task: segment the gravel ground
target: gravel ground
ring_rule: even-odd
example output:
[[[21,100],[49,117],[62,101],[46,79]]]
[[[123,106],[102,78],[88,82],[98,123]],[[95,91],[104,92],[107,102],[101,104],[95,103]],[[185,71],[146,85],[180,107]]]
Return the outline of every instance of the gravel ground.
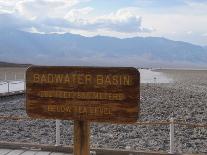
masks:
[[[141,104],[140,121],[152,121],[169,120],[172,116],[177,120],[192,123],[202,123],[207,124],[207,71],[201,71],[197,72],[168,70],[162,70],[163,73],[175,79],[174,83],[166,84],[141,84]],[[123,125],[92,123],[91,126],[91,147],[104,148],[114,148],[139,150],[150,151],[169,151],[169,126],[165,125]],[[1,141],[22,142],[48,144],[55,144],[55,122],[51,120],[19,121],[12,121],[0,120],[1,123],[0,128],[1,133],[0,134]],[[175,128],[175,143],[177,152],[202,153],[207,153],[207,128],[193,128],[176,125]],[[9,116],[26,116],[25,108],[24,104],[25,100],[24,96],[15,96],[17,97],[4,98],[0,99],[0,115]],[[61,144],[73,144],[73,121],[62,121],[61,132]]]

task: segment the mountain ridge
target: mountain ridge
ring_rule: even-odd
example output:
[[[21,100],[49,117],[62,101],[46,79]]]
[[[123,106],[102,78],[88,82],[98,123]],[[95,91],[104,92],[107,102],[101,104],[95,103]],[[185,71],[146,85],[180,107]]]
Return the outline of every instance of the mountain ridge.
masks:
[[[23,64],[13,63],[0,61],[0,67],[28,67],[32,65],[30,64]]]
[[[140,37],[126,38],[122,39],[113,37],[101,36],[87,37],[75,34],[68,33],[62,34],[52,33],[54,34],[46,34],[32,33],[16,30],[0,30],[0,57],[4,60],[12,62],[20,62],[25,61],[22,63],[31,63],[59,65],[81,64],[85,65],[89,64],[99,64],[103,65],[106,60],[106,64],[121,65],[120,61],[124,62],[123,65],[126,64],[125,57],[130,64],[131,65],[136,65],[136,60],[139,67],[143,62],[150,65],[156,64],[160,65],[170,63],[168,62],[184,64],[207,65],[207,48],[189,43],[180,41],[175,41],[160,37]]]

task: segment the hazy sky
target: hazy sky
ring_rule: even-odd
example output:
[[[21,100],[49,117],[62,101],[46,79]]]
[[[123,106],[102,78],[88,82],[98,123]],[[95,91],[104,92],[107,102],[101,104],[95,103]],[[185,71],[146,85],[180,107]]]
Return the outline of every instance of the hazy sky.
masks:
[[[67,32],[79,34],[87,36],[100,35],[112,36],[124,38],[124,37],[141,36],[152,36],[163,37],[175,40],[180,40],[202,45],[207,45],[207,0],[0,0],[0,28],[16,28],[34,32],[48,33],[55,32],[61,32],[59,33]]]

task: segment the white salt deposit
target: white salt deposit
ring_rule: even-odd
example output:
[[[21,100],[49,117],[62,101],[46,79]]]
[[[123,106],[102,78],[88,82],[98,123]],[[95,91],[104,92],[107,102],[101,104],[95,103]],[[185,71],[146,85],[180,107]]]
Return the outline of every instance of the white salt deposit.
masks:
[[[168,77],[164,74],[160,72],[158,72],[148,69],[139,69],[140,75],[141,83],[169,83],[174,81],[172,79]]]

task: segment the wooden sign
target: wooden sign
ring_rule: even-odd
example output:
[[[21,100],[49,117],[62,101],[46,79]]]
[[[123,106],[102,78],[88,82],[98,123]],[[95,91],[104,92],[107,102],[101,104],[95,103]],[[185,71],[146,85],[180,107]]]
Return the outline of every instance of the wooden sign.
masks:
[[[27,113],[30,117],[37,118],[58,119],[86,121],[106,122],[123,123],[131,123],[136,122],[139,114],[140,86],[140,76],[137,69],[128,67],[89,67],[53,67],[33,66],[26,70],[26,109]]]

